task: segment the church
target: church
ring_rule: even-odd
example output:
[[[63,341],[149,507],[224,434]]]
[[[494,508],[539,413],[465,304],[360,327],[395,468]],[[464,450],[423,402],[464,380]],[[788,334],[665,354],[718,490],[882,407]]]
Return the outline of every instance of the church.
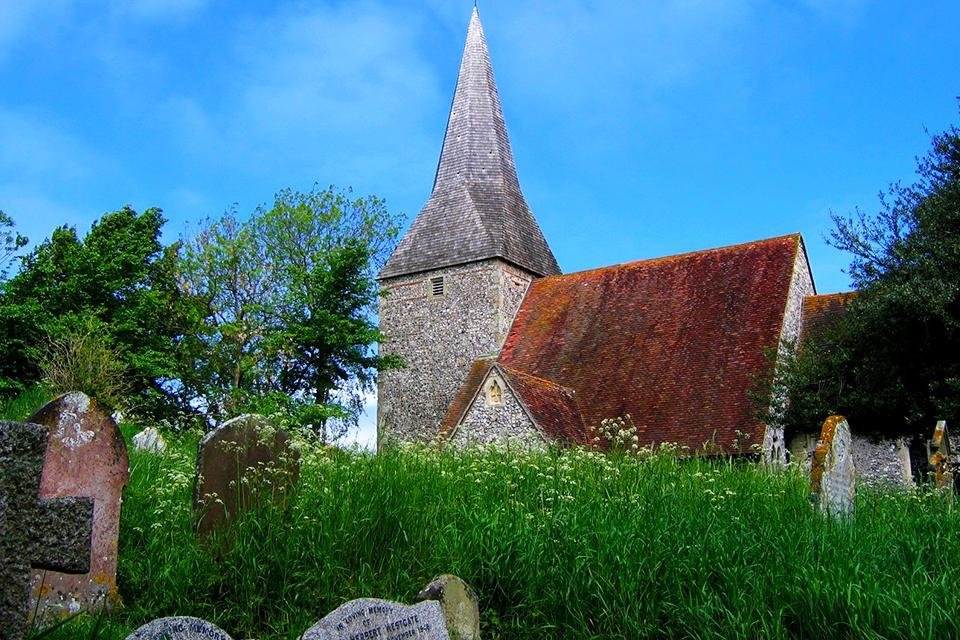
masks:
[[[381,373],[378,390],[378,445],[439,440],[462,446],[478,443],[515,443],[531,447],[552,443],[587,444],[590,429],[605,420],[630,415],[641,446],[665,443],[732,454],[758,444],[766,456],[783,457],[783,434],[765,426],[747,392],[770,369],[765,352],[800,338],[805,326],[838,309],[838,296],[817,296],[802,237],[797,234],[736,245],[564,274],[522,194],[479,13],[474,7],[432,193],[378,276],[385,294],[380,304],[381,352],[400,355],[406,368]]]

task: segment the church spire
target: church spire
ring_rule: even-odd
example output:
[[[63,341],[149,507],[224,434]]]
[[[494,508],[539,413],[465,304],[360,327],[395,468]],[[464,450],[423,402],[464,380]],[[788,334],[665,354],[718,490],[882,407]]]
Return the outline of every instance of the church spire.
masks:
[[[492,258],[501,258],[541,276],[559,274],[559,267],[527,205],[520,188],[483,29],[476,6],[472,14],[457,83],[431,197],[380,274],[381,279]]]

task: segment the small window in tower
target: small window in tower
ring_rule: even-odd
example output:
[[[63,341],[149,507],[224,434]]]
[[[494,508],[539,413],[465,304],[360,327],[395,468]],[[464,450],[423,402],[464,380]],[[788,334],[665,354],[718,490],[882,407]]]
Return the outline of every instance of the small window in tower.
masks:
[[[486,400],[488,406],[503,405],[503,392],[501,387],[497,380],[493,378],[487,388]]]
[[[435,297],[442,296],[446,293],[445,288],[445,276],[437,276],[429,279],[428,284],[429,297]]]

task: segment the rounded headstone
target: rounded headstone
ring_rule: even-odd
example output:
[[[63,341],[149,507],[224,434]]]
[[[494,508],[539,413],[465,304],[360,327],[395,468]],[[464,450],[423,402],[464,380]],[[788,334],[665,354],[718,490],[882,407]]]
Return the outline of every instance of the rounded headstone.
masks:
[[[345,603],[319,621],[300,636],[302,640],[450,640],[444,617],[438,602],[430,601],[411,606],[381,599],[363,598]]]
[[[299,477],[299,454],[291,445],[291,438],[285,431],[275,426],[264,416],[246,414],[228,421],[205,436],[199,445],[194,502],[198,531],[202,536],[222,529],[238,515],[236,511],[263,504],[266,499],[284,505]]]
[[[126,640],[232,640],[230,636],[217,626],[198,618],[192,617],[167,617],[158,619],[140,627],[127,636]]]
[[[416,601],[426,601],[431,600],[439,602],[445,619],[448,632],[452,640],[480,640],[480,622],[478,598],[473,589],[463,580],[453,574],[444,574],[431,581],[416,597]]]

